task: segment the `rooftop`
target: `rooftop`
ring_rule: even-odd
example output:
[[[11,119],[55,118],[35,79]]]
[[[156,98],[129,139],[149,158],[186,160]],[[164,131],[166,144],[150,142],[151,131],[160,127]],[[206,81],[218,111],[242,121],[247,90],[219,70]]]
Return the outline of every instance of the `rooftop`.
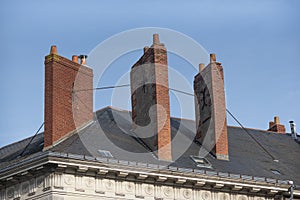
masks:
[[[293,180],[296,185],[300,185],[300,160],[296,159],[300,153],[299,143],[295,142],[290,135],[253,129],[247,129],[249,136],[243,128],[228,126],[228,136],[230,161],[217,160],[212,154],[205,152],[199,143],[194,141],[195,133],[195,122],[191,120],[171,118],[172,146],[172,152],[173,162],[162,161],[158,160],[154,151],[150,147],[146,145],[142,138],[138,138],[131,130],[131,112],[107,107],[94,113],[94,120],[81,129],[73,133],[52,147],[43,152],[44,134],[40,133],[34,137],[29,146],[23,151],[32,138],[28,138],[1,148],[0,149],[0,173],[8,168],[29,158],[33,158],[45,153],[76,158],[93,160],[99,162],[120,162],[129,165],[133,163],[143,163],[149,167],[154,167],[163,166],[169,170],[184,170],[201,171],[204,173],[215,173],[222,174],[227,176],[254,177],[266,180],[266,178],[277,180]],[[258,144],[255,140],[259,141],[262,147]],[[202,155],[206,155],[204,161]]]

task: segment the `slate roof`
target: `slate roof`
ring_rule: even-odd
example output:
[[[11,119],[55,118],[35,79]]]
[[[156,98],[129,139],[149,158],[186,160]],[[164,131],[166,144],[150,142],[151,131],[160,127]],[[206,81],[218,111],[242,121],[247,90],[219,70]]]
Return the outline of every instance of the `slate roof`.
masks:
[[[114,159],[147,163],[167,165],[177,167],[195,169],[200,169],[190,157],[192,155],[199,155],[201,145],[193,140],[195,133],[195,122],[191,120],[171,118],[172,134],[172,146],[174,162],[165,162],[157,160],[156,156],[144,142],[142,138],[138,138],[131,130],[131,113],[127,111],[107,107],[100,110],[95,113],[95,120],[79,131],[58,144],[47,151],[66,153],[96,157],[102,157],[98,150],[104,150],[108,151],[113,155]],[[255,138],[267,151],[260,147],[242,128],[229,126],[228,125],[229,161],[218,160],[211,154],[206,154],[206,159],[210,162],[213,167],[209,170],[214,171],[277,179],[282,180],[293,180],[298,185],[300,185],[300,159],[298,159],[300,154],[300,144],[294,141],[290,135],[271,132],[253,129],[247,129],[251,136]],[[0,170],[23,159],[37,155],[42,152],[43,146],[43,133],[39,133],[32,141],[21,157],[20,154],[32,138],[28,138],[1,148],[0,149]],[[274,161],[273,159],[267,152],[269,152],[278,161]],[[280,174],[274,174],[272,170],[280,171]]]

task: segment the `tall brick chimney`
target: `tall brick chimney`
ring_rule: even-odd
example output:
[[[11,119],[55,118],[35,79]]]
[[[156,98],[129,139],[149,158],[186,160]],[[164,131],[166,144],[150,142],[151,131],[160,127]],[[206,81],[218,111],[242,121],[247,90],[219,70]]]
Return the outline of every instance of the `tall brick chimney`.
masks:
[[[88,89],[92,89],[93,85],[93,70],[78,63],[78,57],[74,55],[72,61],[70,60],[58,55],[57,52],[56,46],[52,46],[51,49],[50,54],[45,57],[45,96],[44,119],[45,123],[44,132],[44,148],[50,147],[76,129],[89,121],[93,119],[93,95],[92,90],[85,90]]]
[[[211,153],[215,155],[217,159],[224,160],[229,160],[228,147],[227,125],[226,112],[225,94],[224,87],[224,79],[223,68],[219,62],[216,62],[216,58],[215,54],[210,54],[210,63],[204,68],[204,64],[200,64],[199,68],[199,72],[194,78],[195,107],[196,121],[196,140],[200,142],[205,149],[211,151]]]
[[[268,131],[271,131],[279,133],[285,133],[286,131],[285,126],[281,124],[280,123],[279,117],[277,116],[275,116],[274,119],[274,121],[270,121],[269,123],[269,127]]]
[[[170,113],[169,91],[168,84],[168,75],[167,52],[164,44],[160,43],[158,34],[153,34],[153,43],[151,47],[145,47],[143,56],[133,65],[130,74],[131,88],[132,110],[133,130],[153,151],[157,150],[159,160],[172,161],[171,142]]]

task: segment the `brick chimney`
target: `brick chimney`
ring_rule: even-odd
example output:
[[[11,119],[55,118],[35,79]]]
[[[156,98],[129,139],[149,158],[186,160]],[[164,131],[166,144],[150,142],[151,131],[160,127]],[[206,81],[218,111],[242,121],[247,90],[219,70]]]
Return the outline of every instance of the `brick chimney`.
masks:
[[[281,124],[280,123],[279,117],[277,116],[275,116],[274,119],[274,121],[270,121],[269,123],[269,127],[268,131],[271,131],[279,133],[285,133],[286,131],[285,126]]]
[[[51,49],[50,54],[45,57],[45,96],[44,119],[45,123],[44,132],[44,148],[50,147],[60,140],[66,137],[67,135],[86,123],[93,118],[93,95],[92,90],[85,90],[88,89],[92,89],[93,79],[93,71],[89,68],[78,64],[78,56],[73,56],[72,61],[57,54],[56,46],[52,46]]]
[[[157,155],[160,160],[172,161],[171,144],[170,113],[169,91],[168,86],[168,75],[167,52],[164,44],[160,43],[158,34],[153,34],[153,43],[151,47],[145,47],[143,56],[134,64],[130,72],[131,90],[132,110],[133,130],[145,143],[153,151],[157,150]]]
[[[215,54],[210,54],[210,62],[205,68],[203,64],[199,64],[199,72],[194,78],[195,107],[196,121],[196,140],[201,143],[203,147],[207,150],[211,151],[212,154],[216,156],[217,159],[224,160],[229,160],[228,147],[227,123],[226,114],[225,92],[224,89],[224,79],[223,68],[219,62],[216,62],[216,58]]]

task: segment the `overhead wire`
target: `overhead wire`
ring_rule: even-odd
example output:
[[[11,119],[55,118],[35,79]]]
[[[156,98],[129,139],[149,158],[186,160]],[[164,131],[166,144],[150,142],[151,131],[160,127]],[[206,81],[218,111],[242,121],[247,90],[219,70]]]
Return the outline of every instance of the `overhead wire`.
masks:
[[[110,86],[99,87],[90,89],[85,89],[75,90],[72,92],[78,92],[85,91],[96,90],[111,89],[117,88],[126,87],[130,86],[130,84],[126,84],[124,85]]]
[[[226,108],[226,111],[238,124],[253,140],[254,141],[262,148],[265,153],[271,157],[273,161],[278,161],[275,158],[263,145],[251,134],[250,133],[242,124],[229,110],[230,109]],[[172,88],[169,89],[177,92],[181,92],[180,93],[192,96],[194,96],[194,94],[189,93],[182,91],[174,89],[170,89]]]
[[[226,111],[234,120],[249,136],[267,155],[271,157],[273,161],[277,161],[273,155],[254,137],[242,124],[229,110],[229,109],[226,108]],[[100,87],[89,89],[85,89],[72,91],[74,92],[78,92],[92,90],[100,90],[111,89],[124,87],[128,87],[131,85],[129,84],[123,84],[125,85],[109,86]],[[194,94],[190,93],[180,90],[172,88],[169,88],[169,90],[171,90],[175,92],[177,92],[190,96],[195,96]]]
[[[29,142],[25,147],[21,153],[20,152],[19,157],[21,157],[27,149],[33,140],[42,128],[44,125],[44,121],[36,132],[34,136],[32,136]]]
[[[277,161],[273,155],[255,138],[243,125],[229,110],[230,109],[226,108],[226,111],[234,120],[249,136],[267,155],[271,157],[273,161]],[[97,88],[94,88],[94,90],[109,89],[121,87],[125,87],[130,86],[130,84],[126,84],[126,85],[113,86],[109,86]],[[169,88],[169,90],[171,90],[175,92],[177,92],[190,96],[195,96],[194,94],[190,93],[180,90],[172,88]]]
[[[254,136],[250,134],[248,130],[244,127],[236,117],[226,108],[227,113],[234,119],[247,134],[262,148],[272,159],[273,161],[277,161],[273,155],[257,140]]]
[[[267,153],[274,161],[276,160],[275,158],[262,144],[252,135],[250,133],[235,116],[226,108],[226,111],[238,124],[251,138],[254,141],[263,149],[263,151]],[[72,91],[75,93],[76,92],[93,90],[97,90],[112,89],[117,88],[126,87],[130,86],[130,84],[126,84],[124,85],[110,86],[100,87],[89,89],[76,90]],[[23,150],[19,155],[20,156],[22,156],[29,146],[33,140],[39,132],[44,125],[44,121],[42,124],[28,143]],[[172,88],[169,88],[170,90],[184,94],[190,96],[194,96],[194,94]],[[85,104],[86,103],[82,102],[83,103]],[[76,94],[75,95],[78,97]]]
[[[129,84],[123,84],[125,85],[109,86],[100,87],[89,89],[74,90],[73,92],[78,92],[85,91],[96,90],[111,89],[124,87],[128,87],[131,85]],[[176,92],[179,92],[185,94],[185,95],[194,96],[194,94],[193,94],[179,90],[172,88],[170,88],[168,89]]]

